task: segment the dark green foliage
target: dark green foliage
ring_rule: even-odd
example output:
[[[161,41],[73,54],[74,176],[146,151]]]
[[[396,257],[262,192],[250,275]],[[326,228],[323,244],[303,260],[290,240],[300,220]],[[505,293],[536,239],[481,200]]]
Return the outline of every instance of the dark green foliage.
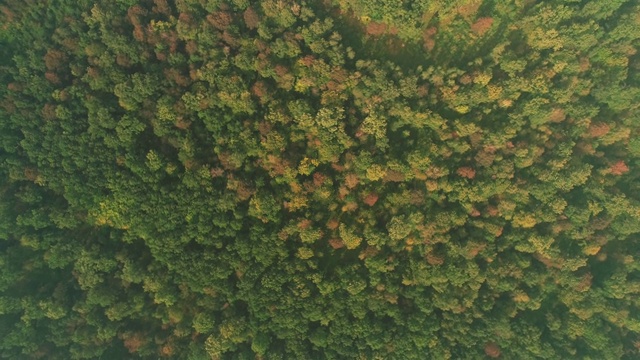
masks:
[[[0,358],[77,359],[175,358],[194,359],[476,359],[501,357],[507,359],[635,359],[640,357],[640,269],[638,258],[640,226],[640,56],[640,7],[635,1],[324,1],[166,1],[11,1],[0,4],[0,337]]]

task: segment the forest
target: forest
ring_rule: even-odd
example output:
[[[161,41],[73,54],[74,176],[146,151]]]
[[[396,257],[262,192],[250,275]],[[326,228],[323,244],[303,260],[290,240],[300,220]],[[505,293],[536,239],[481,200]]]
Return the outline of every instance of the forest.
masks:
[[[2,0],[0,8],[0,359],[417,359],[640,359],[640,1],[630,0]]]

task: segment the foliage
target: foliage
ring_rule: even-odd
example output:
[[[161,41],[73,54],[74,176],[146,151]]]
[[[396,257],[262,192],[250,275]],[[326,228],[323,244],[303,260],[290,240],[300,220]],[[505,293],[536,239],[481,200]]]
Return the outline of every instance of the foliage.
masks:
[[[640,268],[636,260],[640,233],[640,56],[640,7],[635,1],[333,1],[263,0],[9,1],[0,6],[0,269],[0,357],[35,359],[125,358],[404,359],[548,358],[631,359],[640,358]]]

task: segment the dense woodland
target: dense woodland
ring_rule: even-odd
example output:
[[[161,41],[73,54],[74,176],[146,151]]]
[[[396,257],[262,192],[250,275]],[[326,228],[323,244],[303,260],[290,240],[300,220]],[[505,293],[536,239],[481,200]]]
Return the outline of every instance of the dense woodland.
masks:
[[[636,0],[425,0],[409,1],[387,0],[4,0],[0,10],[0,358],[17,359],[583,359],[640,359],[640,3]]]

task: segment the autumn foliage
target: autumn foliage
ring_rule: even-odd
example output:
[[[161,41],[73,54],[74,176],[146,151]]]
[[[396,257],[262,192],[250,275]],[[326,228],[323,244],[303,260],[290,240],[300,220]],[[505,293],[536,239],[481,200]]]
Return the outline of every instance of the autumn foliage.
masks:
[[[485,34],[491,27],[493,23],[493,19],[489,17],[482,17],[484,18],[479,18],[477,21],[472,24],[471,29],[474,33],[481,36]]]
[[[618,176],[627,173],[629,170],[629,168],[623,160],[620,160],[613,164],[610,168],[611,173]]]
[[[637,255],[640,248],[640,16],[639,1],[332,0],[316,1],[286,0],[2,1],[0,15],[0,359],[408,359],[640,359],[640,281]]]
[[[472,179],[475,178],[476,172],[473,168],[469,167],[461,167],[456,170],[457,174],[468,179]]]
[[[378,195],[374,193],[371,193],[367,195],[364,200],[365,204],[372,206],[378,201]]]
[[[486,344],[484,350],[486,355],[490,357],[491,358],[496,358],[500,357],[501,352],[500,349],[496,343],[491,342]]]
[[[387,30],[387,25],[383,23],[373,22],[368,23],[366,29],[367,34],[375,36],[379,36],[385,34]]]

